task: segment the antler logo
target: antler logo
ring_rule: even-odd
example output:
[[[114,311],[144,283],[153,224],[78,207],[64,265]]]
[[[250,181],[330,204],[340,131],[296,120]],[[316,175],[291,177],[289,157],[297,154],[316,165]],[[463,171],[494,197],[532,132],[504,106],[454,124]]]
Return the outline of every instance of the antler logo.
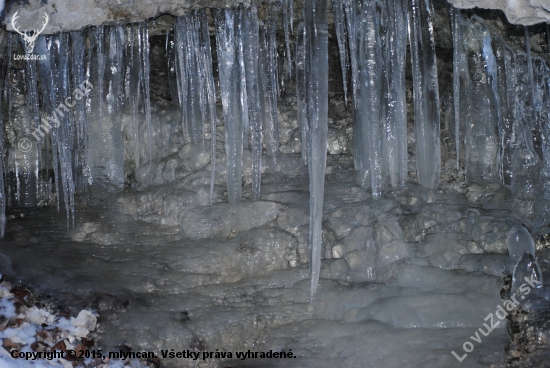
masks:
[[[32,30],[32,34],[27,34],[27,29],[23,32],[19,31],[18,27],[16,27],[15,22],[18,17],[18,11],[16,11],[11,20],[12,27],[16,32],[22,36],[25,43],[26,49],[27,54],[31,54],[34,48],[35,42],[38,36],[45,28],[49,21],[49,17],[45,12],[44,17],[45,20],[41,30],[36,29]]]

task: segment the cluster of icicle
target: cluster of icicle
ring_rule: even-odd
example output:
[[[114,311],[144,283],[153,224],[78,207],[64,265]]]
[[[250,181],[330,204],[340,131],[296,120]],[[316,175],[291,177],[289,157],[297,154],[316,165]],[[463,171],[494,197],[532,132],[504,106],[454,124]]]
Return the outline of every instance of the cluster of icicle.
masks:
[[[127,107],[131,113],[134,135],[151,136],[151,116],[149,82],[149,53],[148,28],[146,23],[124,26],[99,26],[77,31],[37,37],[35,49],[40,58],[25,61],[26,103],[28,107],[28,120],[16,128],[16,143],[26,138],[31,144],[31,150],[13,149],[3,163],[8,170],[15,173],[16,188],[10,188],[13,193],[14,206],[33,207],[37,205],[37,197],[41,184],[48,181],[52,172],[57,194],[57,206],[64,202],[68,223],[74,220],[74,192],[81,192],[94,181],[119,186],[124,185],[124,149],[121,125],[120,112]],[[21,50],[25,47],[17,48],[18,36],[8,32],[5,54],[4,90],[9,122],[12,118],[14,93],[13,72],[11,63],[15,50]],[[140,156],[150,160],[152,150],[150,140],[144,152],[140,153],[140,139],[134,139],[135,145],[136,168],[140,166]],[[138,110],[141,90],[143,94],[142,103],[145,111],[147,132],[139,133]],[[5,209],[6,199],[3,193],[1,206]]]
[[[458,9],[451,9],[451,17],[454,49],[453,92],[453,119],[457,157],[457,167],[461,166],[459,153],[464,151],[466,176],[467,181],[481,183],[492,182],[501,183],[511,188],[515,198],[536,198],[543,190],[545,195],[550,194],[550,127],[548,123],[550,111],[550,70],[542,57],[531,58],[529,30],[525,26],[525,52],[514,50],[499,37],[491,34],[483,19],[476,16],[465,18]]]
[[[430,189],[438,186],[440,175],[439,100],[434,38],[432,22],[433,10],[431,2],[427,0],[365,0],[357,2],[350,0],[333,0],[335,24],[339,46],[343,80],[344,95],[347,103],[347,75],[350,68],[354,117],[354,157],[359,183],[364,187],[370,187],[374,198],[378,198],[387,187],[404,187],[408,175],[405,67],[408,33],[410,43],[414,93],[417,166],[419,182]]]

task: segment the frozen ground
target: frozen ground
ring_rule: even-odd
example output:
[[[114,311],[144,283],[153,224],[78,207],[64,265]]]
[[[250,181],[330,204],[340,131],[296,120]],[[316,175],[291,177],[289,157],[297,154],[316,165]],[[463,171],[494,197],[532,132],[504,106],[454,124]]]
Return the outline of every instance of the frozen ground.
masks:
[[[477,333],[482,342],[472,341],[488,314],[496,312],[508,260],[506,243],[507,231],[518,221],[510,211],[506,191],[495,187],[490,195],[478,195],[482,190],[474,186],[434,191],[411,184],[407,190],[392,193],[376,201],[353,183],[351,163],[348,157],[329,156],[323,222],[323,259],[320,284],[314,302],[309,304],[307,176],[291,164],[274,166],[264,177],[261,202],[246,200],[234,207],[219,202],[210,208],[201,193],[200,172],[168,185],[116,194],[103,190],[79,199],[75,228],[67,232],[65,215],[47,208],[8,223],[6,238],[2,242],[2,269],[10,276],[59,297],[59,303],[74,308],[92,307],[99,312],[98,330],[102,332],[100,346],[112,350],[121,345],[162,354],[160,350],[232,352],[233,359],[162,359],[164,366],[187,367],[336,367],[484,367],[502,361],[508,338],[504,322],[487,336]],[[293,352],[293,359],[236,359],[236,353],[249,351]],[[451,352],[463,357],[465,341],[472,342],[474,349],[461,364]],[[292,163],[299,155],[286,155],[279,162]],[[223,186],[216,187],[219,197],[223,197]]]

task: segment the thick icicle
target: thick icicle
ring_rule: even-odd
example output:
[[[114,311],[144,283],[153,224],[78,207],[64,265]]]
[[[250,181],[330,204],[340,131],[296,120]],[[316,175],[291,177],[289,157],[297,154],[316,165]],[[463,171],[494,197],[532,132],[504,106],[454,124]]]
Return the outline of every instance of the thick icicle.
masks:
[[[387,11],[388,17],[385,47],[387,58],[387,99],[386,110],[386,132],[387,136],[384,142],[384,158],[388,172],[389,184],[393,187],[405,186],[408,175],[407,117],[406,104],[405,66],[406,56],[406,17],[401,1],[388,0],[387,5]]]
[[[529,102],[531,113],[527,120],[529,122],[529,126],[533,139],[533,147],[536,153],[540,156],[542,156],[542,138],[541,140],[539,121],[538,117],[540,117],[542,108],[542,102],[538,97],[535,91],[535,85],[533,67],[533,61],[531,57],[530,44],[530,35],[528,26],[524,26],[524,36],[527,59],[527,65],[529,78],[530,104]]]
[[[259,74],[260,70],[258,65],[259,53],[259,24],[257,14],[257,8],[254,6],[242,10],[242,21],[244,53],[244,59],[246,68],[246,87],[248,99],[248,115],[250,124],[251,132],[252,164],[252,194],[253,200],[258,200],[260,196],[261,170],[262,136],[262,120],[259,82],[260,84]]]
[[[297,106],[297,114],[300,132],[301,148],[301,154],[304,164],[307,165],[309,148],[309,123],[308,116],[307,93],[306,60],[305,41],[304,30],[304,24],[300,23],[297,28],[296,51],[296,84]]]
[[[416,154],[416,163],[419,181],[421,185],[432,189],[437,187],[440,181],[441,163],[440,138],[439,97],[435,45],[432,19],[434,15],[433,6],[430,0],[412,0],[409,21],[409,31],[413,81],[413,89],[415,112]]]
[[[5,169],[4,162],[4,131],[3,108],[3,100],[2,96],[5,96],[4,91],[5,91],[4,80],[6,79],[2,78],[7,74],[5,70],[11,67],[11,63],[7,61],[5,69],[3,63],[0,63],[0,85],[0,238],[3,238],[4,236],[6,221],[6,216],[5,212],[6,208],[6,197],[4,181],[4,173]],[[7,57],[11,57],[11,47]],[[2,52],[0,49],[0,55]]]
[[[345,29],[344,14],[343,4],[343,0],[333,0],[334,18],[334,22],[336,31],[339,50],[340,60],[342,73],[342,77],[344,97],[345,104],[347,105],[347,74],[349,61],[348,60],[347,45],[347,41]]]
[[[319,279],[321,261],[322,231],[322,221],[326,164],[328,120],[328,34],[326,0],[307,0],[304,5],[304,18],[306,37],[306,67],[308,95],[308,115],[311,129],[310,134],[310,149],[308,153],[308,165],[310,180],[310,230],[309,234],[310,246],[310,270],[311,274],[310,297],[310,302],[313,301]]]
[[[168,70],[168,79],[170,92],[173,104],[176,106],[179,106],[179,99],[177,85],[176,67],[175,62],[175,57],[174,38],[173,31],[169,30],[168,29],[166,37],[166,54]]]
[[[289,31],[289,24],[293,20],[288,18],[290,17],[289,13],[289,3],[292,0],[282,0],[283,24],[285,38],[285,42],[287,61],[287,75],[290,79],[292,75],[292,61],[290,48]]]
[[[241,200],[242,186],[242,160],[243,144],[242,109],[239,90],[240,66],[237,58],[238,54],[237,45],[235,45],[235,26],[236,12],[233,10],[220,10],[216,9],[213,11],[215,21],[217,50],[220,81],[221,96],[225,121],[225,137],[226,159],[227,170],[226,172],[228,196],[230,204]]]
[[[130,25],[128,29],[129,38],[128,36],[129,47],[127,60],[128,79],[128,96],[130,113],[133,133],[135,169],[139,168],[141,163],[140,156],[140,137],[138,112],[140,96],[140,71],[141,67],[140,54],[141,44],[139,41],[139,30],[137,25]],[[179,100],[181,101],[181,96]]]
[[[246,80],[247,74],[245,70],[245,53],[243,39],[243,28],[244,7],[241,7],[236,15],[237,19],[236,25],[235,42],[237,46],[238,54],[237,58],[239,63],[240,72],[239,73],[240,77],[238,81],[238,85],[240,94],[242,110],[243,140],[243,146],[245,149],[249,149],[250,127],[248,109],[247,81]]]
[[[462,61],[462,49],[460,44],[462,39],[462,23],[460,10],[451,5],[449,7],[451,23],[453,46],[453,101],[454,123],[455,132],[454,133],[455,146],[456,162],[456,166],[457,174],[460,170],[460,110],[460,80],[461,72],[460,68]]]
[[[346,21],[349,52],[351,68],[351,79],[354,104],[354,109],[356,106],[357,100],[356,96],[359,85],[359,78],[357,41],[357,31],[356,4],[355,0],[343,0],[344,8],[346,15]]]
[[[211,132],[211,174],[210,197],[210,205],[212,205],[214,184],[215,182],[216,145],[216,128],[217,124],[216,103],[216,96],[214,79],[213,74],[212,56],[211,51],[210,38],[208,26],[208,21],[205,10],[199,10],[197,15],[200,26],[199,38],[201,51],[201,60],[205,80],[206,100],[208,106],[205,110],[207,111],[209,117]]]
[[[147,132],[148,154],[149,163],[151,164],[153,158],[152,139],[151,105],[150,100],[150,72],[149,49],[150,51],[148,24],[145,22],[139,24],[140,37],[141,47],[140,46],[141,54],[141,71],[140,76],[143,93],[144,91],[143,99],[145,111],[145,121]]]
[[[461,96],[461,103],[468,112],[465,135],[466,165],[466,178],[468,182],[482,183],[487,182],[499,182],[499,147],[498,130],[499,122],[498,99],[496,83],[497,79],[497,65],[492,49],[490,34],[483,20],[475,16],[470,19],[468,27],[465,27],[463,40],[467,59],[466,87]],[[463,95],[469,95],[468,99]]]
[[[379,30],[379,15],[376,1],[366,0],[363,4],[360,15],[361,20],[358,38],[359,46],[359,86],[354,130],[357,136],[354,141],[355,159],[359,182],[364,187],[371,187],[372,193],[375,198],[380,196],[383,188],[382,155],[383,119],[381,119],[381,100],[383,75],[382,74],[382,61],[381,44]]]
[[[278,71],[276,38],[277,22],[279,16],[281,3],[269,3],[268,20],[268,24],[266,32],[266,65],[267,69],[264,71],[266,78],[267,95],[269,99],[270,116],[268,122],[268,126],[264,126],[264,134],[266,141],[266,145],[267,155],[274,158],[276,157],[279,149],[279,137],[278,130],[279,122],[278,117],[277,100],[279,95],[278,84]]]

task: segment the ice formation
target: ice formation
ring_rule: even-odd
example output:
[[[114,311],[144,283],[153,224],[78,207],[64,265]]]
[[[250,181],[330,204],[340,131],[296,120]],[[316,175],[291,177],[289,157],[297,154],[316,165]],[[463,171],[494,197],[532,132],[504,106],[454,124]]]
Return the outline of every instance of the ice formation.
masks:
[[[303,165],[308,167],[310,183],[311,298],[315,292],[321,260],[321,231],[328,128],[328,58],[326,4],[311,0],[304,7],[303,22],[294,29],[292,0],[270,3],[263,23],[255,6],[212,10],[215,29],[215,62],[211,48],[207,9],[198,9],[177,17],[173,29],[166,32],[166,54],[170,95],[180,111],[182,143],[203,144],[210,137],[210,202],[212,206],[217,173],[225,174],[228,202],[234,204],[243,198],[243,172],[251,168],[252,200],[261,200],[262,171],[278,162],[280,134],[278,100],[292,77],[296,88],[298,135]],[[55,188],[58,206],[64,206],[69,222],[74,221],[75,193],[82,192],[91,184],[121,188],[128,178],[126,167],[145,178],[140,184],[152,185],[157,164],[164,159],[157,148],[161,141],[151,105],[150,22],[125,25],[101,25],[84,30],[37,38],[37,50],[48,58],[25,63],[26,115],[15,127],[16,140],[34,139],[30,151],[16,146],[0,164],[16,206],[34,207]],[[353,152],[357,181],[378,200],[390,189],[406,186],[410,170],[418,172],[418,183],[433,190],[439,186],[441,168],[439,85],[435,55],[432,1],[334,0],[333,5],[345,103],[354,112]],[[483,19],[450,9],[453,51],[452,113],[457,172],[464,164],[467,183],[505,184],[518,199],[534,199],[541,193],[550,194],[550,161],[548,117],[550,101],[548,97],[550,75],[545,59],[512,48],[501,37],[493,35]],[[413,87],[415,131],[414,166],[409,167],[406,81],[407,35],[409,40]],[[13,86],[2,83],[3,120],[13,121]],[[8,33],[1,75],[11,77],[12,49],[18,40]],[[225,170],[217,168],[217,126],[224,125]],[[224,122],[217,123],[216,87],[220,95]],[[73,106],[65,103],[82,86],[86,87]],[[128,126],[118,118],[124,110],[130,113]],[[2,193],[0,203],[2,214],[10,193]],[[281,27],[284,45],[278,45],[277,30]],[[525,43],[529,46],[529,30],[525,30]],[[295,50],[291,46],[292,34],[296,35]],[[462,152],[466,162],[459,162]]]

